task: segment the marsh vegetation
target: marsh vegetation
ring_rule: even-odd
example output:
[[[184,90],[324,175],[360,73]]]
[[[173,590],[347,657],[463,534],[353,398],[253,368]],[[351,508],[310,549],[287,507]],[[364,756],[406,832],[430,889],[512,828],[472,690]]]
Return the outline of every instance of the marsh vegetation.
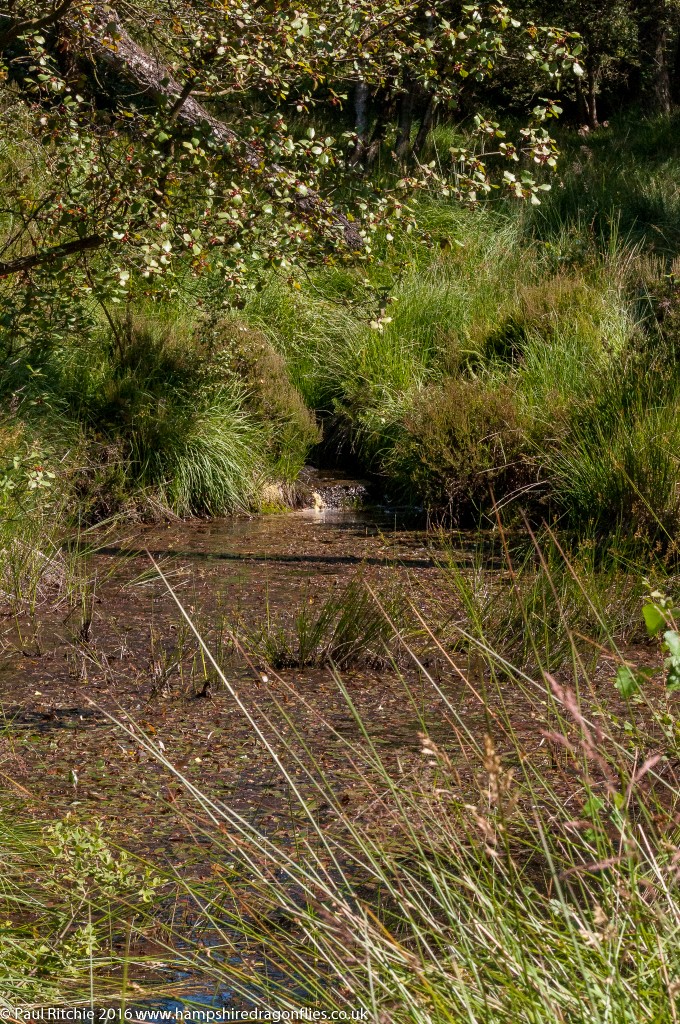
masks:
[[[130,1013],[183,1007],[366,1012],[368,1020],[440,1024],[676,1022],[680,1013],[678,772],[680,448],[680,157],[677,140],[678,17],[672,3],[484,6],[328,0],[293,11],[280,4],[149,3],[19,2],[0,14],[0,1007],[111,1006]]]

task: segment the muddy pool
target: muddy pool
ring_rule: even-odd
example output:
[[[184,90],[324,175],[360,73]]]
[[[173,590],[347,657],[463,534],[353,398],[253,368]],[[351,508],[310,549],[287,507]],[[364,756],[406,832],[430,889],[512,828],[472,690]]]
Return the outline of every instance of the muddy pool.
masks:
[[[286,743],[311,748],[317,766],[347,806],[360,802],[356,773],[348,761],[342,739],[362,740],[352,705],[375,746],[403,772],[422,758],[420,733],[443,739],[454,731],[447,702],[481,735],[489,723],[473,689],[431,651],[418,664],[403,645],[380,659],[374,650],[337,670],[320,659],[306,665],[284,664],[272,673],[263,661],[284,635],[294,635],[302,613],[313,620],[328,599],[354,581],[381,598],[396,594],[401,605],[427,617],[444,559],[469,557],[465,539],[442,539],[411,513],[356,506],[360,490],[351,481],[321,480],[312,508],[261,517],[130,526],[112,533],[89,535],[78,540],[77,583],[67,583],[31,614],[4,616],[0,638],[0,760],[2,812],[37,819],[99,820],[121,845],[201,879],[216,871],[209,827],[189,790],[139,739],[144,735],[187,780],[210,799],[228,806],[264,832],[286,838],[296,821],[288,784],[205,654],[186,619],[195,626],[243,703]],[[228,990],[193,991],[193,998],[212,1005],[230,1005]],[[517,731],[536,738],[536,724],[518,708]],[[253,646],[253,636],[275,641]]]

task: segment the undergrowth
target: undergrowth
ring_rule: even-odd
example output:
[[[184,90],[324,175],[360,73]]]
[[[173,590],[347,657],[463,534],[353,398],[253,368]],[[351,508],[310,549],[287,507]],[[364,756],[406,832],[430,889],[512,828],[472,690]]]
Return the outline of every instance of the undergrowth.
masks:
[[[131,956],[125,949],[125,930],[133,919],[139,928],[150,927],[160,901],[161,888],[168,893],[161,876],[111,845],[99,822],[89,827],[70,821],[44,826],[10,821],[0,817],[0,863],[2,867],[0,910],[3,919],[0,934],[1,1007],[6,1010],[32,1006],[73,1005],[91,997],[94,976],[101,996],[119,995],[120,983],[112,978],[107,984],[106,977],[114,968],[139,969],[147,959],[144,955]]]
[[[4,331],[1,386],[10,427],[30,429],[58,461],[69,450],[62,477],[83,517],[91,521],[118,512],[214,515],[255,508],[268,483],[292,484],[307,458],[345,466],[370,477],[381,501],[415,503],[460,525],[477,524],[498,501],[538,522],[557,515],[562,525],[585,534],[620,529],[672,549],[679,519],[677,411],[678,381],[675,265],[677,234],[671,178],[677,162],[672,119],[635,123],[624,119],[587,137],[564,131],[562,160],[537,208],[488,203],[473,210],[422,195],[415,205],[420,230],[377,240],[373,259],[359,268],[323,265],[297,281],[271,272],[238,310],[230,309],[219,282],[207,276],[194,282],[190,298],[155,303],[140,293],[121,314],[112,308],[66,310],[55,295],[44,311],[47,337],[27,338]],[[432,151],[446,173],[450,125],[434,131]]]
[[[94,338],[76,336],[69,346],[31,348],[6,364],[0,387],[15,403],[15,412],[7,419],[8,432],[26,430],[41,438],[53,472],[59,462],[59,488],[70,492],[77,517],[87,522],[120,513],[148,515],[166,511],[180,516],[221,515],[257,508],[262,486],[274,479],[294,480],[316,435],[315,421],[288,380],[278,356],[262,343],[240,344],[238,351],[199,337],[195,327],[169,310],[153,309],[98,329]],[[79,441],[67,449],[63,439],[70,434]]]

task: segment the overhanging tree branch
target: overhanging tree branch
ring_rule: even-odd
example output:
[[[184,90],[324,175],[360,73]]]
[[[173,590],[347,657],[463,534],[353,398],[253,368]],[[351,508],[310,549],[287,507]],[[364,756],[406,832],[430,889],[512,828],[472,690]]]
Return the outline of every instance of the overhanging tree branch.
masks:
[[[108,240],[106,236],[99,234],[92,234],[85,237],[37,251],[34,253],[5,262],[0,262],[0,279],[33,269],[38,266],[55,262],[66,257],[102,247]]]
[[[61,4],[57,5],[49,14],[37,19],[27,19],[23,21],[13,21],[5,31],[0,33],[0,50],[8,45],[25,32],[36,32],[57,23],[66,15],[75,0],[62,0]]]
[[[235,156],[240,153],[246,166],[262,175],[261,184],[265,190],[273,192],[278,185],[271,180],[285,176],[285,169],[276,164],[265,164],[262,154],[255,147],[239,138],[235,131],[208,111],[191,93],[191,87],[181,86],[162,62],[148,53],[132,39],[114,12],[98,6],[89,20],[87,41],[90,59],[109,71],[113,77],[133,84],[140,94],[157,104],[169,106],[173,117],[178,123],[192,129],[204,127],[215,142],[231,150]],[[295,193],[294,202],[300,213],[324,220],[329,227],[336,230],[350,249],[361,250],[364,246],[364,240],[356,225],[313,190],[309,190],[305,195]]]

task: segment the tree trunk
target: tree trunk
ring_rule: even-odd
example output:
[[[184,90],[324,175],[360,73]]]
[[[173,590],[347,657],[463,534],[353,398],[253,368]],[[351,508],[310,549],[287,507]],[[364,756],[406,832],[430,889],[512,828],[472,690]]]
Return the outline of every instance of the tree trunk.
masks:
[[[354,100],[356,144],[350,158],[350,164],[355,165],[361,163],[365,155],[368,131],[368,119],[370,94],[368,84],[362,80],[356,84]]]
[[[647,101],[656,113],[669,114],[672,108],[673,49],[677,42],[677,28],[678,16],[676,7],[665,0],[647,0],[642,6],[640,22],[640,47],[643,59],[643,79],[646,83]]]
[[[579,118],[582,125],[589,125],[590,121],[588,105],[583,89],[582,83],[580,78],[576,76],[575,81]]]
[[[397,157],[403,161],[407,160],[411,151],[411,136],[415,110],[417,85],[408,77],[405,86],[405,90],[401,97],[399,116],[398,134],[395,149]]]
[[[587,98],[588,126],[593,130],[599,127],[597,108],[597,93],[598,75],[594,68],[590,67],[588,71],[588,91]]]
[[[651,98],[655,111],[664,114],[671,114],[671,76],[669,60],[669,37],[668,26],[662,23],[655,25],[651,40],[652,47],[651,60],[652,69]]]
[[[432,127],[437,104],[437,102],[434,96],[430,96],[428,100],[422,117],[417,135],[413,145],[413,151],[416,156],[420,155],[424,147]]]
[[[385,139],[393,110],[393,98],[388,94],[383,94],[379,103],[377,117],[366,152],[364,162],[367,169],[372,167],[380,153],[382,145]]]
[[[678,35],[674,43],[671,65],[671,100],[673,104],[680,103],[680,35]]]

